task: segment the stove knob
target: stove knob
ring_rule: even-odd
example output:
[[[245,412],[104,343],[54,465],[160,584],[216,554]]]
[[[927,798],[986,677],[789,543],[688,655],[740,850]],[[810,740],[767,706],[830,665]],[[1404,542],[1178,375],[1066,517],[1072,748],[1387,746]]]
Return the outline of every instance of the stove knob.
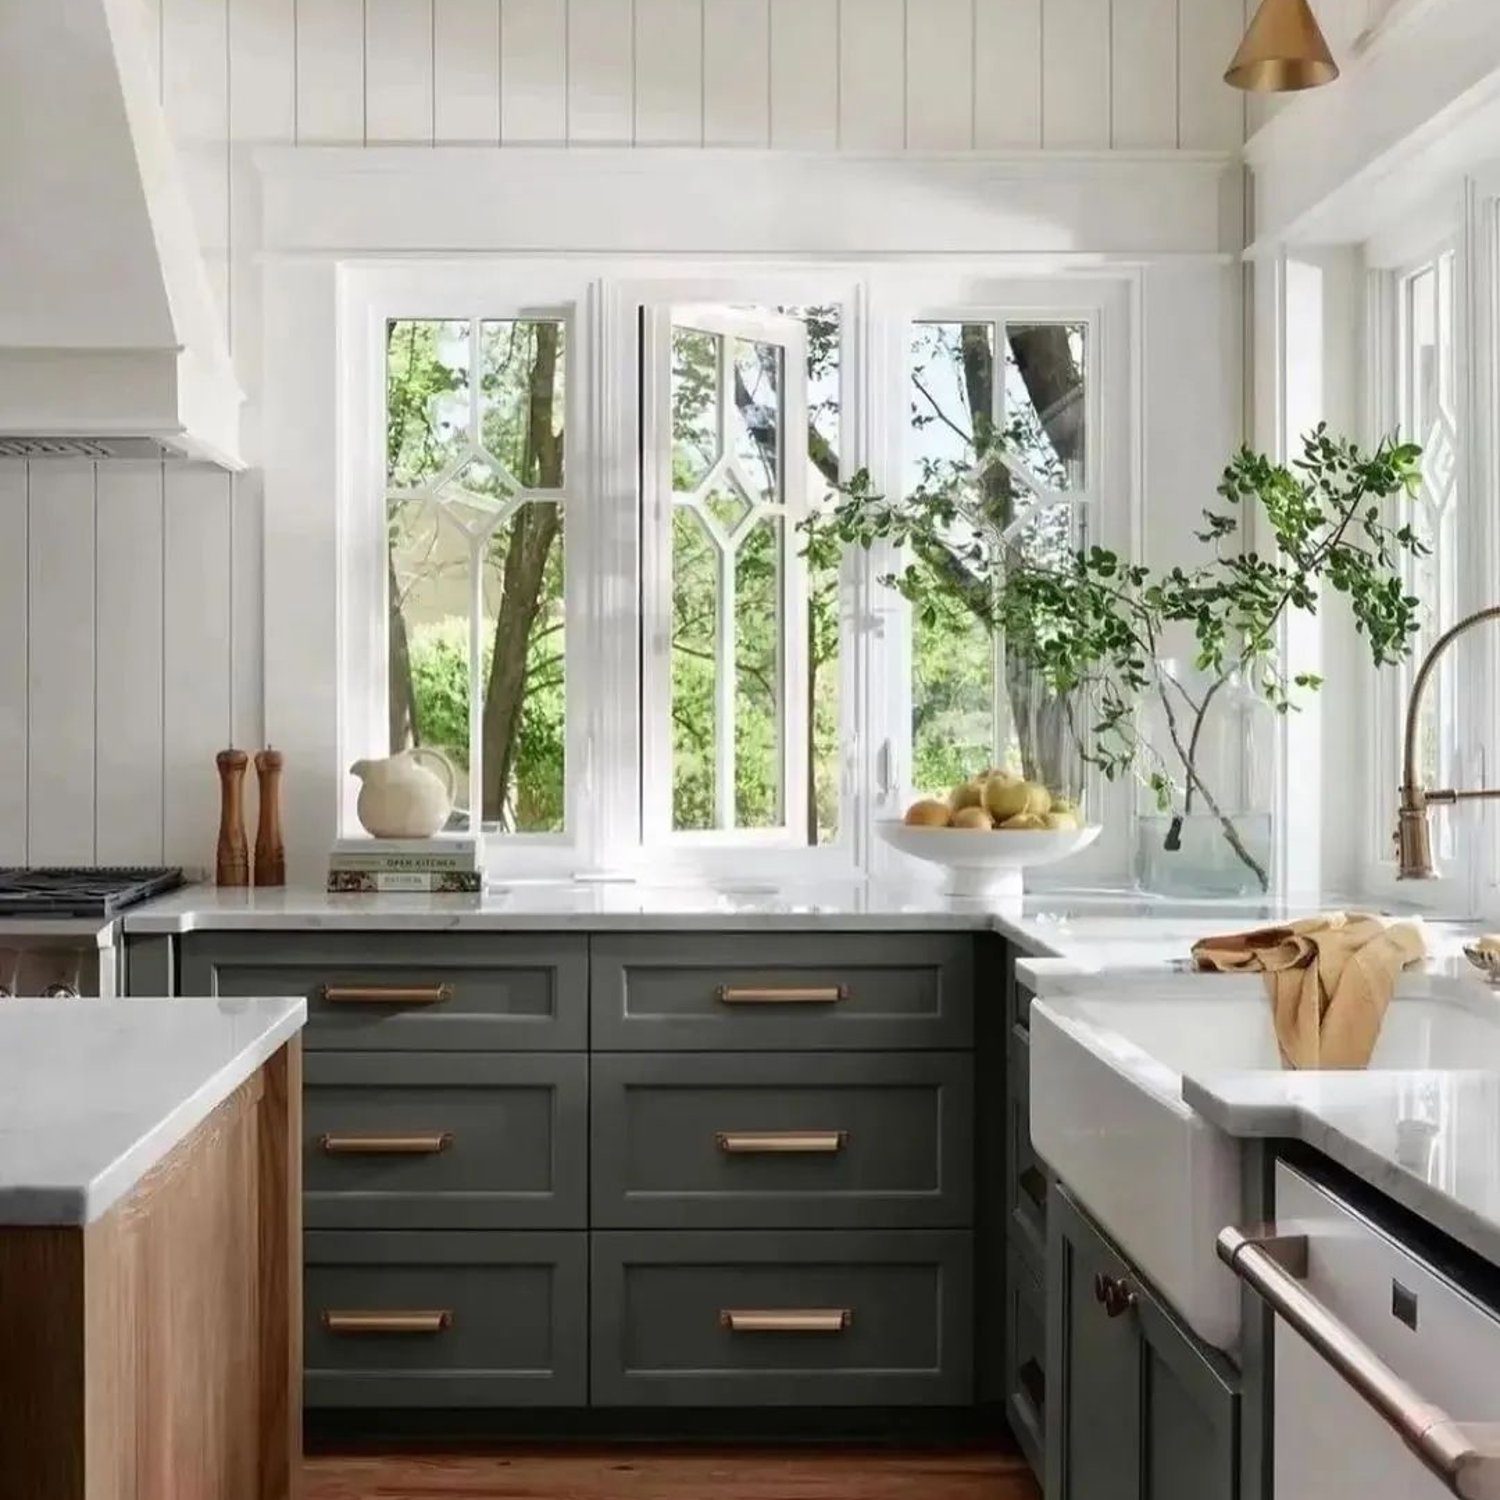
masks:
[[[55,983],[46,986],[42,992],[43,998],[66,999],[79,998],[77,990],[64,983]]]

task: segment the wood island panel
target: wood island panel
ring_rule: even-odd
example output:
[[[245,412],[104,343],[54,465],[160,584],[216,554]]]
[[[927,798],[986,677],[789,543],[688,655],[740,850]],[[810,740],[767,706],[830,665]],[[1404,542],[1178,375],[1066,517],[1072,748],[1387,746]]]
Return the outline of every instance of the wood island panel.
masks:
[[[300,1043],[294,1040],[224,1102],[105,1216],[83,1228],[0,1228],[0,1495],[37,1500],[294,1500],[300,1489],[300,1167]]]

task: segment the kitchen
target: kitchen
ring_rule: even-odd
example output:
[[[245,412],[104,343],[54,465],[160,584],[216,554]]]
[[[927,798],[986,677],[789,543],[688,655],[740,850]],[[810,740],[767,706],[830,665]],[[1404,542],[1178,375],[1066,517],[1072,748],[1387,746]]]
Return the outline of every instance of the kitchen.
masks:
[[[1496,1493],[1498,1035],[1483,934],[1500,928],[1487,768],[1497,724],[1493,624],[1444,634],[1494,604],[1500,35],[1476,0],[228,0],[2,0],[0,290],[0,1266],[38,1246],[76,1268],[67,1359],[37,1329],[34,1296],[0,1295],[0,1433],[0,1496],[626,1494],[1064,1496]],[[1296,931],[1292,969],[1334,996],[1357,929],[1365,1050],[1339,1065],[1313,1055],[1285,1068],[1277,948],[1188,973],[1194,943],[1344,910],[1383,918]],[[227,1287],[160,1295],[181,1193]],[[199,1371],[217,1414],[201,1450],[172,1366]],[[103,1296],[135,1307],[130,1338],[96,1315]],[[130,1388],[101,1441],[103,1389]]]

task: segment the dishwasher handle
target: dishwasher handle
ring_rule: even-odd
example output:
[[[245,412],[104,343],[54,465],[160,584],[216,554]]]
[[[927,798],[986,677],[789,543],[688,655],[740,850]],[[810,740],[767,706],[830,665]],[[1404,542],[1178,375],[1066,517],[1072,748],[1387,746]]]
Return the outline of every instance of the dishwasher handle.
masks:
[[[1218,1256],[1363,1399],[1382,1416],[1429,1471],[1462,1500],[1500,1500],[1500,1449],[1477,1446],[1468,1432],[1439,1407],[1424,1399],[1302,1284],[1307,1274],[1308,1244],[1306,1235],[1279,1235],[1274,1225],[1251,1230],[1230,1226],[1221,1230],[1216,1243]]]

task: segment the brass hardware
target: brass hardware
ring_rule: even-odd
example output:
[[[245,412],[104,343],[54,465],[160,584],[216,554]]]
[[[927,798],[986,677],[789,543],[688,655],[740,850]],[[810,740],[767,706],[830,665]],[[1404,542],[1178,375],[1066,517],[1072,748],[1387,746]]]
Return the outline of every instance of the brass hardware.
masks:
[[[1338,78],[1339,71],[1307,0],[1262,0],[1224,76],[1226,82],[1242,90],[1264,92],[1290,92],[1316,87]]]
[[[324,1133],[319,1138],[320,1148],[328,1155],[429,1155],[441,1153],[451,1145],[454,1138],[452,1132],[442,1131],[426,1133],[392,1134]]]
[[[1421,785],[1417,765],[1417,740],[1422,696],[1439,657],[1455,639],[1479,624],[1500,618],[1500,606],[1492,606],[1465,617],[1440,636],[1424,658],[1416,673],[1407,705],[1404,730],[1403,774],[1397,832],[1398,876],[1402,879],[1430,879],[1435,877],[1427,808],[1433,804],[1450,805],[1460,801],[1500,798],[1500,788],[1473,790],[1428,790]]]
[[[449,1309],[434,1310],[370,1311],[324,1311],[321,1316],[322,1325],[330,1333],[345,1335],[370,1335],[385,1334],[408,1335],[431,1335],[447,1331],[452,1326],[453,1314]]]
[[[1453,1494],[1471,1500],[1500,1495],[1500,1446],[1481,1445],[1445,1412],[1422,1397],[1301,1284],[1308,1274],[1308,1240],[1302,1235],[1279,1235],[1274,1226],[1246,1230],[1232,1226],[1222,1229],[1216,1241],[1217,1255],[1294,1331],[1393,1428],[1412,1452]]]
[[[844,1130],[817,1131],[715,1132],[715,1141],[718,1148],[726,1154],[833,1154],[839,1152],[847,1142],[848,1132]]]
[[[321,987],[322,998],[328,1003],[414,1005],[440,1004],[449,1000],[453,997],[452,985],[444,983],[432,986],[339,986],[325,985]]]
[[[721,1309],[719,1320],[722,1327],[736,1333],[788,1332],[793,1333],[837,1333],[848,1329],[852,1322],[852,1309],[771,1309],[767,1310]]]
[[[1094,1279],[1094,1293],[1097,1301],[1103,1306],[1107,1316],[1112,1319],[1120,1317],[1137,1305],[1138,1295],[1125,1278],[1113,1278],[1097,1272]]]
[[[844,985],[822,987],[741,987],[719,986],[716,991],[716,999],[722,1004],[830,1004],[842,1002],[849,997],[848,987]]]

